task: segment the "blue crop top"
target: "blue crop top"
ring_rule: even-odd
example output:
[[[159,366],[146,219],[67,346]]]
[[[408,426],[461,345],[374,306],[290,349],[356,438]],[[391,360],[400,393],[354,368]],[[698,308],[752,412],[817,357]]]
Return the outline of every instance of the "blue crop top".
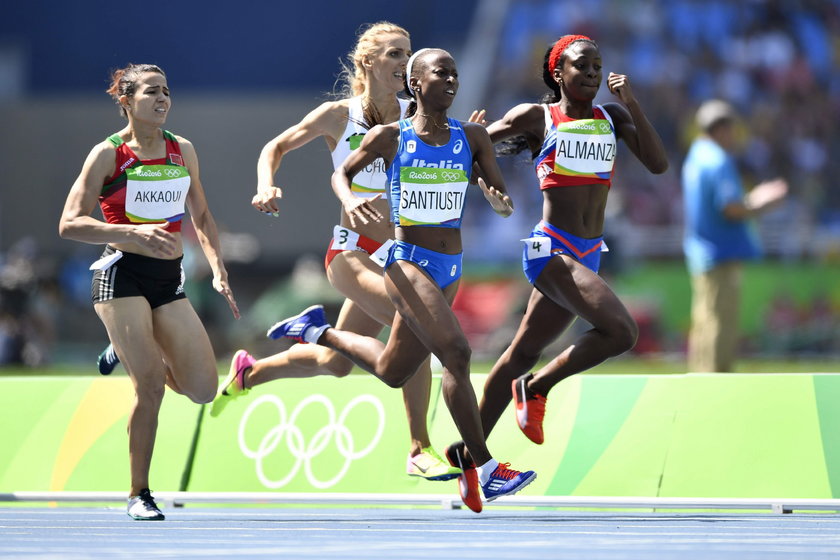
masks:
[[[472,168],[472,154],[466,134],[460,122],[449,117],[450,138],[447,144],[438,147],[428,145],[418,137],[409,118],[399,122],[400,129],[399,146],[394,161],[387,171],[389,180],[392,220],[397,227],[414,226],[460,228],[466,193]]]

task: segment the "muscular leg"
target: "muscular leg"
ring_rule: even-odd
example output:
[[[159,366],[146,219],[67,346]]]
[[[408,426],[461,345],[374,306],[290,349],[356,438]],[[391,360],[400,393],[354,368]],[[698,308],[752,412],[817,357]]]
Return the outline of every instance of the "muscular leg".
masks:
[[[199,317],[187,299],[181,299],[156,308],[152,312],[155,339],[171,372],[171,376],[181,393],[187,396],[195,403],[210,403],[214,398],[218,384],[218,371],[214,352],[208,335]]]
[[[588,321],[593,327],[578,338],[554,359],[534,374],[529,386],[532,391],[546,396],[551,388],[565,378],[593,367],[610,357],[621,354],[634,346],[638,333],[637,325],[617,296],[601,277],[571,258],[562,256],[558,258],[552,258],[535,283],[535,287],[558,306]]]
[[[494,365],[485,383],[483,395],[479,408],[481,416],[483,431],[488,436],[512,399],[511,386],[513,380],[531,370],[539,359],[544,349],[565,331],[575,318],[574,314],[556,304],[534,288],[531,294],[527,308],[514,339]]]
[[[371,317],[377,319],[382,325],[390,326],[393,322],[396,311],[390,297],[386,291],[381,267],[370,259],[366,254],[348,251],[335,256],[327,271],[328,277],[332,285],[348,298],[356,303]],[[403,398],[412,442],[411,447],[411,455],[417,455],[423,448],[431,445],[427,425],[428,410],[430,402],[431,378],[430,355],[428,355],[412,377],[402,386]],[[342,326],[340,316],[336,328],[376,337],[376,335],[355,329],[347,325]]]
[[[370,260],[365,253],[346,252],[336,256],[331,263],[327,273],[330,281],[346,298],[335,326],[338,330],[347,331],[374,338],[378,336],[384,325],[391,326],[395,313],[394,306],[385,290],[381,268]],[[320,375],[347,376],[354,365],[349,359],[330,348],[309,344],[296,344],[288,350],[257,361],[245,375],[245,387],[251,387],[277,379],[314,377]],[[411,441],[410,452],[412,456],[420,453],[423,448],[431,446],[427,425],[427,414],[430,400],[431,378],[430,359],[428,355],[417,371],[403,386],[403,395]]]
[[[444,367],[442,388],[445,400],[458,430],[477,461],[485,462],[491,458],[484,441],[475,395],[469,380],[469,365],[471,352],[465,336],[450,306],[457,289],[457,283],[448,286],[444,293],[417,265],[404,261],[398,261],[389,267],[386,274],[386,288],[398,312],[387,345],[378,340],[335,329],[326,330],[319,342],[334,348],[393,387],[402,386],[407,380],[406,371],[413,372],[430,351],[440,359]]]
[[[295,344],[286,351],[258,360],[245,377],[245,386],[249,388],[278,379],[314,377],[320,375],[328,375],[343,377],[349,374],[353,366],[351,361],[329,348],[308,344]],[[383,328],[381,323],[373,319],[355,303],[348,299],[342,307],[335,327],[371,337],[377,337]]]
[[[133,297],[112,300],[95,304],[95,309],[106,328],[111,341],[117,351],[135,389],[135,400],[128,418],[128,438],[131,485],[130,496],[138,495],[141,490],[149,487],[149,471],[154,446],[160,406],[163,398],[167,372],[157,343],[153,334],[152,312],[145,298]]]

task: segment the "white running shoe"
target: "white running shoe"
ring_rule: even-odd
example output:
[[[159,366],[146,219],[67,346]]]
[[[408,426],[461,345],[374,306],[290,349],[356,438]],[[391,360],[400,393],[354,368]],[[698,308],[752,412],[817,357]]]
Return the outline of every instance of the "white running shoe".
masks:
[[[136,496],[130,497],[128,501],[127,512],[129,516],[136,520],[145,520],[149,521],[160,520],[164,520],[165,516],[160,510],[154,500],[149,489],[144,489]]]

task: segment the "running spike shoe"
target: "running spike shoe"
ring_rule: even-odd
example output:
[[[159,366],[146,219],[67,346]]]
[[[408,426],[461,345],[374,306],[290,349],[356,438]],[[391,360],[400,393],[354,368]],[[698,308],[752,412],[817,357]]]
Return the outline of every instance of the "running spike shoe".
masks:
[[[511,463],[499,463],[488,479],[482,486],[482,491],[486,501],[489,502],[505,495],[511,495],[516,493],[536,479],[537,474],[533,471],[522,472],[509,468]]]
[[[271,339],[277,340],[283,337],[289,338],[301,343],[306,343],[304,336],[307,330],[311,327],[317,328],[327,325],[323,306],[319,305],[315,305],[308,308],[299,314],[276,323],[272,327],[268,329],[266,336]]]
[[[453,479],[461,475],[463,471],[457,467],[448,465],[446,461],[440,457],[432,447],[426,447],[421,450],[421,453],[412,457],[409,455],[407,459],[407,475],[421,477],[431,481],[444,481]]]
[[[242,395],[247,394],[249,390],[245,386],[245,376],[246,370],[252,367],[256,360],[245,350],[238,350],[234,355],[229,368],[229,374],[221,384],[212,405],[210,412],[210,417],[215,417],[220,414],[230,401]]]
[[[116,353],[113,345],[109,343],[107,347],[100,353],[97,359],[97,362],[99,373],[103,375],[108,375],[112,373],[115,368],[120,362],[119,358]]]
[[[543,421],[545,413],[546,397],[538,394],[531,394],[528,389],[527,384],[533,377],[533,373],[528,373],[519,377],[512,382],[512,391],[517,423],[521,431],[533,442],[541,445],[544,441]]]
[[[163,520],[166,518],[158,507],[149,489],[142,489],[138,495],[129,498],[127,508],[127,512],[130,517],[136,520],[148,521]]]
[[[478,474],[475,466],[472,461],[467,461],[464,455],[464,442],[458,442],[447,447],[445,454],[448,460],[451,465],[460,469],[462,473],[458,478],[459,493],[463,503],[473,511],[477,513],[481,512],[483,508],[479,486]]]

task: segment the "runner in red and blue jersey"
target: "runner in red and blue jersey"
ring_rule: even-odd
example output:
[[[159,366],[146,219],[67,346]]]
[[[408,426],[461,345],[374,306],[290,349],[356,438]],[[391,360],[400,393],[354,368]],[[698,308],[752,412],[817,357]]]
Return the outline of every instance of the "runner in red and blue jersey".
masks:
[[[638,327],[626,308],[597,272],[603,249],[604,213],[613,175],[617,140],[622,139],[634,155],[653,173],[662,173],[669,167],[661,139],[648,121],[634,95],[627,76],[610,72],[607,81],[608,88],[621,102],[592,106],[602,80],[602,62],[598,47],[589,37],[569,34],[559,39],[546,53],[542,78],[552,92],[541,104],[524,103],[513,108],[501,119],[487,126],[493,142],[507,141],[530,149],[543,195],[542,219],[523,241],[523,269],[533,287],[527,309],[512,343],[496,363],[487,380],[480,408],[484,432],[489,434],[513,397],[518,427],[538,445],[544,442],[543,418],[547,393],[559,382],[634,347]],[[546,347],[557,339],[578,316],[593,325],[542,368],[530,374]],[[477,113],[472,120],[483,120],[483,113]]]
[[[114,72],[108,92],[117,102],[129,125],[93,148],[68,195],[58,228],[62,237],[92,244],[107,244],[101,258],[93,264],[92,301],[112,343],[101,356],[109,371],[121,361],[132,381],[136,396],[128,421],[131,485],[127,510],[130,517],[140,520],[164,520],[149,490],[149,472],[162,398],[166,386],[200,404],[212,401],[218,382],[217,362],[206,331],[183,290],[181,220],[187,208],[204,253],[213,272],[213,286],[227,301],[235,318],[240,317],[222,259],[217,228],[208,207],[199,175],[198,159],[191,143],[162,129],[171,106],[166,76],[159,67],[146,64],[132,65]],[[90,216],[99,203],[105,221]]]

